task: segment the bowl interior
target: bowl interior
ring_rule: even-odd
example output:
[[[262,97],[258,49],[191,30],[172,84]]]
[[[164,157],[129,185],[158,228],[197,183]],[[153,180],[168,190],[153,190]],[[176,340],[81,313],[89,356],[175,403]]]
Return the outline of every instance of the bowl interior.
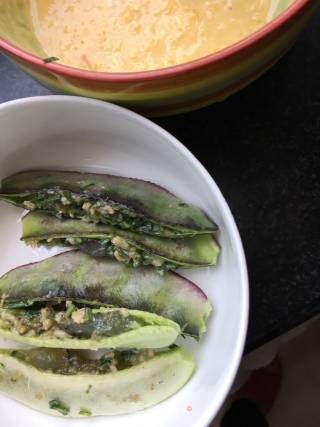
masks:
[[[36,37],[33,30],[32,22],[28,6],[28,1],[14,0],[6,1],[8,0],[0,0],[0,37],[22,50],[39,57],[44,58],[47,56],[43,50]]]
[[[209,320],[207,333],[199,344],[190,338],[180,342],[196,357],[197,370],[193,378],[183,389],[170,399],[150,409],[130,415],[90,420],[91,425],[104,426],[107,422],[110,427],[123,426],[127,422],[141,427],[158,426],[174,427],[178,426],[203,427],[218,410],[232,382],[240,359],[246,332],[248,304],[246,267],[239,235],[229,210],[219,190],[211,178],[192,154],[165,131],[143,118],[124,109],[103,102],[74,97],[52,96],[19,100],[0,106],[0,125],[1,133],[0,156],[0,178],[12,173],[31,168],[43,168],[103,172],[150,180],[163,186],[183,199],[202,208],[220,227],[219,240],[222,246],[222,255],[218,267],[183,271],[183,275],[187,276],[206,291],[214,307],[214,312]],[[23,211],[0,202],[0,248],[1,254],[0,275],[19,265],[47,257],[49,251],[29,248],[19,241],[21,231],[19,221]],[[0,410],[6,427],[21,425],[36,427],[49,426],[72,426],[87,425],[85,420],[74,421],[52,418],[33,411],[0,395]],[[8,342],[0,341],[0,346],[11,346]]]
[[[22,50],[26,52],[41,58],[44,58],[48,56],[38,41],[34,33],[32,22],[29,11],[28,1],[14,0],[0,0],[0,38],[1,38]],[[285,9],[296,1],[299,0],[271,0],[270,12],[268,18],[268,22],[276,17]]]

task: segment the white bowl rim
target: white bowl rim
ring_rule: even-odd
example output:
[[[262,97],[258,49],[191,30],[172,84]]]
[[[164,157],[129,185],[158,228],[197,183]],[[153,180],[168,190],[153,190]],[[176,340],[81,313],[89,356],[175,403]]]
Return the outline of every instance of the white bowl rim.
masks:
[[[120,106],[104,101],[77,96],[63,95],[47,95],[22,98],[9,101],[0,104],[0,114],[4,111],[14,109],[21,106],[25,107],[29,104],[38,104],[58,101],[83,104],[101,107],[108,111],[112,111],[127,117],[145,127],[162,136],[166,141],[172,145],[186,157],[194,166],[204,180],[212,187],[217,198],[222,207],[226,223],[234,239],[236,253],[239,258],[240,277],[239,281],[242,287],[242,300],[240,303],[242,307],[241,317],[239,323],[239,332],[237,340],[234,345],[234,350],[233,359],[231,359],[229,369],[219,395],[207,409],[202,418],[204,422],[203,427],[208,426],[223,404],[232,385],[238,370],[245,345],[248,324],[249,310],[249,284],[246,260],[240,234],[230,209],[225,199],[216,183],[209,173],[196,157],[176,138],[166,130],[150,120],[132,111]]]

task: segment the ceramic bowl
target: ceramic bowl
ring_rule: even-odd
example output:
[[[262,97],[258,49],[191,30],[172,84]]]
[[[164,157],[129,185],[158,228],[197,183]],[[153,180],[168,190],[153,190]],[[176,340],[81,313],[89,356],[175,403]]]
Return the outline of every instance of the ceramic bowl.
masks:
[[[150,180],[163,186],[183,199],[200,207],[220,226],[219,241],[222,247],[221,258],[217,267],[179,271],[198,284],[208,295],[214,307],[213,314],[208,321],[208,331],[199,343],[189,338],[180,341],[196,358],[197,370],[188,384],[174,396],[154,407],[127,416],[102,417],[86,420],[65,420],[44,415],[0,395],[1,427],[12,427],[23,425],[27,427],[58,427],[101,426],[117,427],[128,425],[143,427],[205,427],[217,412],[228,392],[236,374],[243,349],[247,328],[248,306],[248,283],[245,258],[237,227],[226,202],[214,181],[205,169],[183,145],[167,132],[144,118],[123,108],[108,103],[79,97],[61,96],[48,96],[23,99],[0,105],[0,126],[1,132],[0,155],[0,178],[19,171],[29,169],[47,169],[74,170],[116,174]],[[20,241],[21,227],[19,220],[23,211],[0,201],[0,275],[17,266],[48,257],[50,253],[45,249],[28,248]],[[0,340],[0,346],[10,347],[11,343]]]
[[[157,116],[173,114],[199,108],[218,101],[222,101],[230,95],[244,87],[263,73],[275,63],[292,45],[318,4],[320,0],[273,0],[278,6],[275,12],[276,18],[259,30],[243,40],[219,52],[185,64],[155,71],[127,73],[88,72],[54,63],[45,64],[42,59],[46,56],[37,42],[31,30],[31,24],[26,7],[26,3],[19,0],[1,1],[0,2],[0,49],[25,71],[44,85],[60,93],[75,94],[110,101],[128,107],[146,115]]]
[[[276,18],[259,30],[243,40],[219,52],[185,64],[155,71],[128,73],[113,73],[89,72],[53,63],[45,64],[42,59],[46,56],[37,42],[31,30],[31,24],[26,8],[26,3],[19,0],[0,1],[0,49],[25,71],[44,85],[60,93],[73,94],[110,101],[130,108],[149,116],[159,116],[173,114],[203,107],[211,103],[224,100],[233,93],[246,86],[269,68],[290,48],[314,11],[319,4],[319,0],[272,0],[279,5],[275,12]]]

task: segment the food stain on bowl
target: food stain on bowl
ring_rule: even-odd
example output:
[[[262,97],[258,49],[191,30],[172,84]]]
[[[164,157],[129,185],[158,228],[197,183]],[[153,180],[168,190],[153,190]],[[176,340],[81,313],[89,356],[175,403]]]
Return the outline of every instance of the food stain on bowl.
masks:
[[[224,99],[244,87],[272,66],[292,45],[309,18],[319,4],[319,0],[200,0],[196,2],[189,0],[92,0],[89,5],[85,0],[45,0],[13,1],[0,0],[0,48],[27,72],[44,84],[60,92],[92,97],[119,103],[148,115],[158,116],[192,110]]]

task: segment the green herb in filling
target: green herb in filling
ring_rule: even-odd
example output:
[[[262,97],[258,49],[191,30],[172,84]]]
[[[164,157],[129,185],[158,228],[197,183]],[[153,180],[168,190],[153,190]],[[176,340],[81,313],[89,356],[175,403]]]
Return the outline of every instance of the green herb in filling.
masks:
[[[70,409],[58,399],[54,399],[54,400],[49,401],[49,408],[55,410],[56,410],[66,417],[70,411]]]
[[[84,320],[85,322],[92,321],[94,317],[93,314],[92,309],[90,308],[85,308]]]
[[[86,390],[85,393],[88,394],[89,394],[90,390],[92,389],[92,385],[90,384]]]
[[[89,194],[85,191],[82,193],[76,193],[58,188],[53,188],[33,192],[25,193],[22,204],[29,210],[34,210],[36,209],[46,211],[54,215],[60,219],[64,218],[77,218],[89,222],[102,223],[114,225],[118,226],[123,229],[130,229],[137,232],[163,236],[168,232],[171,237],[174,235],[181,236],[181,230],[175,231],[173,228],[156,223],[132,211],[124,205],[115,202],[109,199]]]
[[[66,317],[71,317],[72,313],[76,310],[76,306],[70,301],[66,301],[66,314],[65,312]]]
[[[152,349],[119,351],[108,351],[98,359],[90,359],[83,351],[79,350],[56,349],[44,348],[39,347],[28,350],[21,350],[19,356],[12,352],[11,356],[17,358],[27,364],[31,365],[40,370],[63,375],[74,375],[78,373],[88,373],[98,375],[116,372],[136,365],[153,358],[155,354]],[[89,393],[92,387],[90,384],[85,393]]]
[[[178,264],[173,263],[157,255],[151,254],[139,248],[132,245],[123,238],[117,236],[111,239],[99,239],[89,238],[73,237],[62,239],[55,239],[56,243],[67,246],[73,246],[77,247],[83,251],[97,257],[102,256],[107,256],[115,259],[119,262],[132,265],[135,268],[142,266],[153,266],[160,274],[164,274],[166,271],[178,268]],[[51,243],[52,241],[50,238],[50,242],[47,240],[43,241],[39,241],[36,243]]]
[[[34,308],[30,309],[0,309],[0,327],[4,329],[8,329],[21,335],[30,336],[41,336],[60,338],[98,339],[105,337],[109,337],[130,331],[146,325],[145,321],[130,315],[127,309],[94,309],[87,307],[77,307],[72,303],[67,301],[65,306],[57,304],[56,306],[48,305],[38,309]]]
[[[86,416],[91,416],[92,414],[92,412],[91,411],[87,409],[81,408],[79,412],[79,415]]]

